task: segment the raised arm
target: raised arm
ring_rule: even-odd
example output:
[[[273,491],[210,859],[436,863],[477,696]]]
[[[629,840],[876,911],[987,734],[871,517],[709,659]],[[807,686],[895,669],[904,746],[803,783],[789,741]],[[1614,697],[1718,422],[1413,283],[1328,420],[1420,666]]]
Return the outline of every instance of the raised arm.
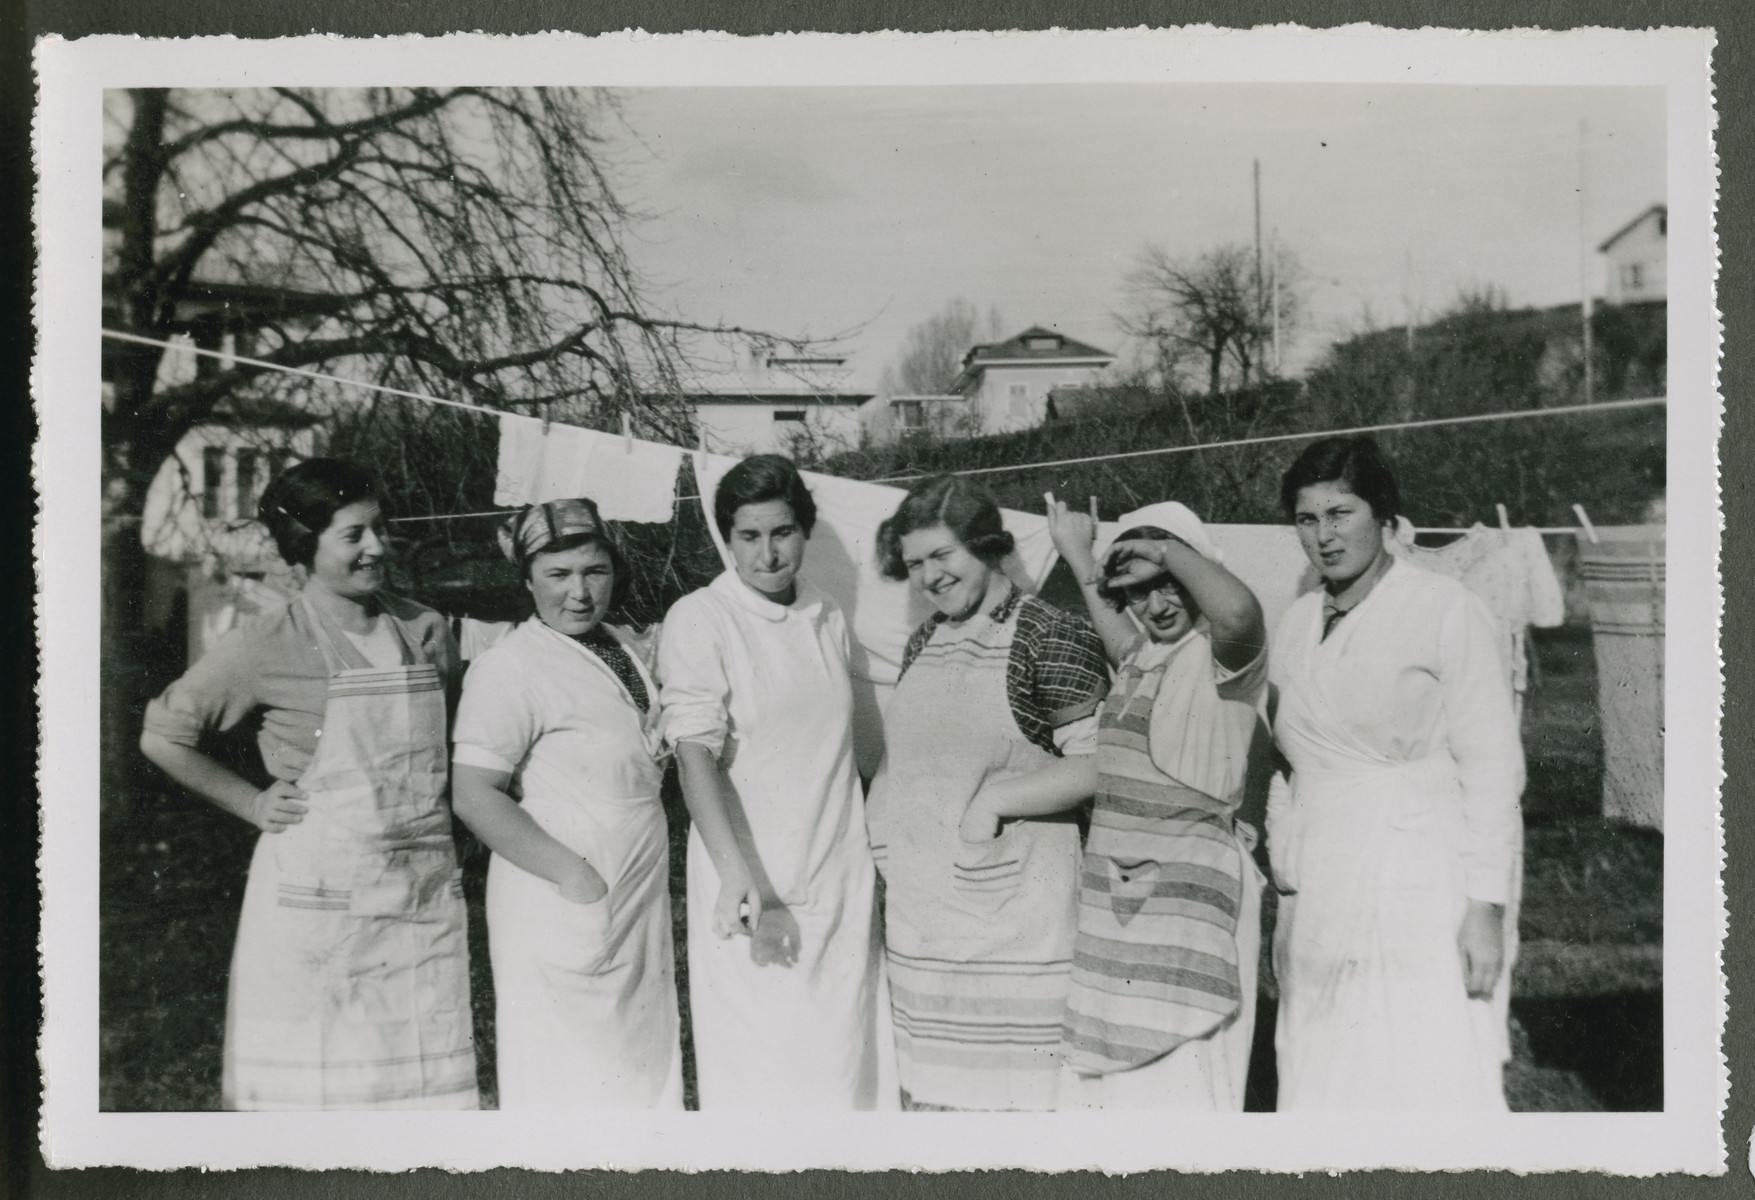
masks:
[[[1097,590],[1102,578],[1093,554],[1097,524],[1094,512],[1090,515],[1072,511],[1051,493],[1044,493],[1049,532],[1054,546],[1075,577],[1092,623],[1102,641],[1106,657],[1112,666],[1119,666],[1143,634],[1127,615],[1111,607]]]
[[[1125,541],[1112,549],[1105,567],[1112,583],[1119,577],[1144,584],[1167,572],[1185,589],[1208,621],[1215,659],[1226,668],[1236,670],[1248,665],[1259,655],[1266,642],[1265,622],[1260,605],[1250,589],[1228,570],[1178,539],[1142,539]]]

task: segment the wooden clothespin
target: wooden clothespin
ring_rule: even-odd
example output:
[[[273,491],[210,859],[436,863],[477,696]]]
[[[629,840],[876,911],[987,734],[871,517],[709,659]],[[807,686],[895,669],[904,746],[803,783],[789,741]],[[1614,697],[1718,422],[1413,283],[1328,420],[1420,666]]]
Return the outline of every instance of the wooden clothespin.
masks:
[[[551,406],[550,402],[545,401],[540,403],[541,434],[546,437],[550,431],[551,419]]]
[[[1508,517],[1508,512],[1506,506],[1502,503],[1496,503],[1495,507],[1498,519],[1499,526],[1502,534],[1509,536],[1511,529]]]
[[[1581,504],[1575,503],[1572,508],[1586,534],[1589,541],[1594,544],[1599,543],[1601,539]]]
[[[620,414],[620,422],[625,454],[631,455],[633,444],[631,428],[631,420],[629,414],[625,411]]]
[[[1099,519],[1098,499],[1093,493],[1089,498],[1089,513],[1094,528],[1100,524]]]

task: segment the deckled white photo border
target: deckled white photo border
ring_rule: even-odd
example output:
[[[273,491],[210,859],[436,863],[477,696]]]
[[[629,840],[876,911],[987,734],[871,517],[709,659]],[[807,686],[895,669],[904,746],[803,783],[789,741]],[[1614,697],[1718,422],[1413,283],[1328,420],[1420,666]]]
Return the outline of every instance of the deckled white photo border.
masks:
[[[42,661],[43,1153],[50,1166],[475,1168],[886,1168],[1309,1169],[1378,1167],[1720,1173],[1726,1168],[1720,1121],[1728,1084],[1719,1044],[1727,1004],[1718,951],[1726,928],[1722,870],[1717,454],[1719,325],[1714,304],[1716,170],[1709,31],[1399,32],[1355,26],[1326,32],[1291,29],[738,37],[703,34],[365,39],[47,39],[38,44],[36,353],[31,386],[42,430],[35,460],[42,505],[37,544]],[[817,1114],[111,1113],[98,1112],[98,769],[100,449],[99,442],[100,184],[103,89],[128,86],[405,85],[465,82],[485,85],[590,83],[604,86],[1144,82],[1648,85],[1667,89],[1669,242],[1668,579],[1663,1113],[1529,1114],[1487,1118],[1406,1115],[926,1114],[827,1116]]]

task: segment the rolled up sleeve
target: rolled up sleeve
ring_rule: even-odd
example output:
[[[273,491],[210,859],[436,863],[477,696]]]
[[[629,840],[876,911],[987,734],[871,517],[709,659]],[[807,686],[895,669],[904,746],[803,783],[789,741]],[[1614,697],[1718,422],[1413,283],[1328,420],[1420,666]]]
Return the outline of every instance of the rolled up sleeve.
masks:
[[[513,774],[522,763],[541,733],[531,692],[518,665],[504,654],[492,651],[472,663],[465,674],[454,732],[453,762]]]
[[[704,605],[687,603],[687,597],[672,608],[663,625],[657,657],[661,708],[660,733],[666,747],[673,749],[684,742],[705,746],[717,759],[722,755],[729,728],[730,685],[720,642],[720,634]]]
[[[256,685],[262,677],[248,631],[240,627],[229,632],[159,696],[148,703],[144,718],[143,729],[175,744],[196,748],[205,734],[231,730],[263,704]]]

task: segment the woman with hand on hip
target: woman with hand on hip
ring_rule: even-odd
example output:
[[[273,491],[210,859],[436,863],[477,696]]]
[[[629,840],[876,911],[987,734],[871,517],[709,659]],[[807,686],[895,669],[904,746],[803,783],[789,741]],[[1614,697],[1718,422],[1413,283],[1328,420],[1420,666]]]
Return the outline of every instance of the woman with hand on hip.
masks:
[[[1270,792],[1267,835],[1279,901],[1274,961],[1281,991],[1277,1034],[1280,1109],[1505,1110],[1501,1066],[1508,1057],[1507,1010],[1521,864],[1524,757],[1491,615],[1462,584],[1391,558],[1383,534],[1400,512],[1397,484],[1370,437],[1316,441],[1297,458],[1282,480],[1282,500],[1323,586],[1297,600],[1282,619],[1274,644],[1275,737],[1291,773]]]
[[[669,900],[667,823],[662,806],[655,684],[631,636],[604,621],[629,589],[628,569],[591,500],[575,498],[528,506],[502,532],[502,549],[519,568],[536,612],[472,664],[465,679],[454,736],[456,814],[494,853],[488,876],[487,920],[495,987],[499,1106],[503,1109],[683,1108],[682,1081]]]
[[[1181,503],[1163,502],[1134,515],[1143,523],[1119,534],[1100,570],[1091,553],[1096,522],[1048,496],[1050,533],[1080,586],[1118,675],[1100,714],[1096,756],[1099,778],[1085,853],[1078,933],[1066,1023],[1061,1108],[1136,1108],[1241,1112],[1254,1032],[1262,876],[1251,856],[1256,831],[1235,823],[1267,678],[1266,637],[1260,605],[1248,588],[1225,568],[1199,519]]]
[[[1057,1102],[1061,1036],[1076,923],[1079,858],[1078,811],[1094,791],[1095,710],[1109,687],[1101,643],[1088,622],[1021,593],[1000,568],[1013,546],[991,494],[966,479],[944,475],[917,483],[878,532],[879,563],[887,575],[915,587],[937,610],[905,647],[901,677],[885,711],[885,759],[872,790],[872,842],[886,882],[885,927],[901,1086],[910,1109],[1052,1110]]]
[[[446,796],[446,690],[457,669],[456,649],[440,614],[385,592],[387,536],[376,483],[367,470],[335,459],[312,459],[296,465],[269,483],[258,509],[284,560],[305,576],[301,593],[281,609],[232,631],[148,707],[140,748],[178,783],[263,830],[253,854],[231,969],[223,1063],[222,1104],[232,1109],[457,1109],[478,1107],[469,990],[465,912]],[[198,749],[203,733],[231,729],[247,718],[259,718],[258,746],[272,783],[261,790]]]
[[[665,740],[674,750],[693,827],[688,850],[688,947],[690,1004],[701,1109],[869,1110],[880,1106],[875,882],[853,752],[849,633],[839,608],[799,574],[817,509],[793,463],[778,455],[749,457],[725,474],[714,493],[714,518],[735,566],[673,605],[663,626],[659,654]]]

